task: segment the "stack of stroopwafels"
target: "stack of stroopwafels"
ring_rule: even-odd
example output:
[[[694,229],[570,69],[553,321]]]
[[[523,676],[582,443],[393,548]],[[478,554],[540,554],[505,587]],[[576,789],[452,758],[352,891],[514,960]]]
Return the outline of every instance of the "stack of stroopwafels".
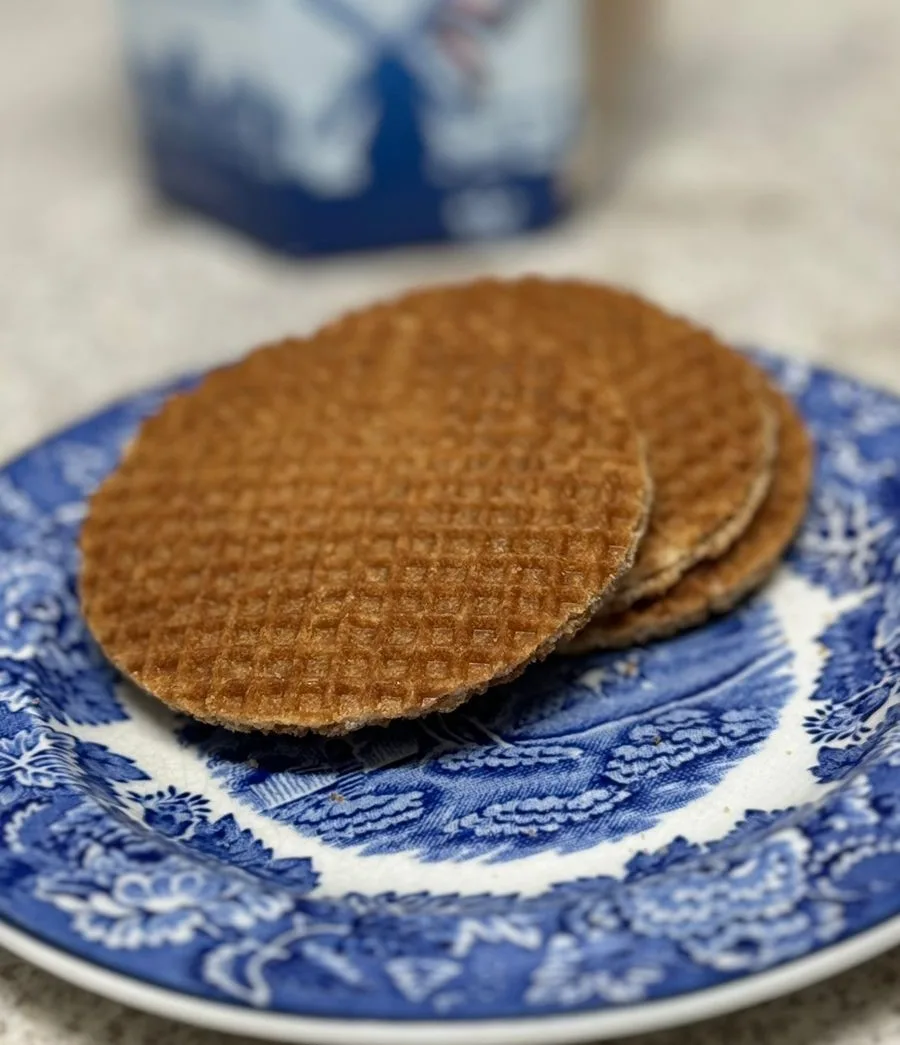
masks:
[[[83,533],[82,601],[87,620],[109,658],[139,685],[182,712],[233,728],[342,733],[366,724],[450,709],[552,651],[577,652],[664,636],[728,608],[772,571],[803,516],[810,475],[810,450],[802,424],[786,400],[751,363],[704,331],[627,293],[591,284],[528,279],[428,289],[345,316],[312,337],[269,344],[172,400],[144,424],[119,467],[95,493]]]

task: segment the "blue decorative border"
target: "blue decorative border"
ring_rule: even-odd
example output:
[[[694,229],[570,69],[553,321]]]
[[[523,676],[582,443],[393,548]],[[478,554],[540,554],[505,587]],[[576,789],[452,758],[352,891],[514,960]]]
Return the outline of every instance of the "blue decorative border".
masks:
[[[130,400],[40,445],[0,472],[0,916],[57,947],[130,976],[194,996],[291,1013],[382,1018],[465,1018],[558,1013],[659,999],[720,984],[813,952],[900,913],[900,548],[900,478],[900,401],[836,376],[766,359],[810,421],[818,446],[817,482],[810,518],[790,558],[793,568],[833,594],[854,595],[853,605],[820,636],[828,655],[805,723],[819,750],[814,774],[834,788],[817,806],[748,813],[725,838],[700,846],[680,838],[659,851],[632,858],[623,879],[596,877],[557,885],[539,897],[408,895],[317,897],[315,869],[307,859],[280,860],[230,816],[214,818],[204,797],[168,789],[147,793],[148,777],[134,762],[83,735],[85,730],[128,717],[114,690],[114,680],[83,626],[75,599],[75,540],[86,496],[141,417],[155,408],[162,393]]]

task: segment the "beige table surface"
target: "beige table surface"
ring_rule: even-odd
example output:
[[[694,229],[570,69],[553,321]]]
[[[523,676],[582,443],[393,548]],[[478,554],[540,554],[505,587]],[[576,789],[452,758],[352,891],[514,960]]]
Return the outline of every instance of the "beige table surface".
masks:
[[[647,107],[619,176],[596,203],[553,233],[521,243],[453,253],[420,251],[302,266],[267,256],[236,238],[158,207],[140,189],[120,98],[113,26],[104,0],[3,0],[0,13],[0,457],[6,457],[60,424],[149,379],[237,354],[259,339],[310,327],[337,310],[417,281],[524,269],[582,273],[633,284],[664,302],[703,318],[727,336],[829,363],[900,389],[900,4],[895,0],[761,0],[725,5],[718,0],[671,0],[662,6],[665,34],[651,65],[657,100]],[[753,1010],[691,1028],[638,1039],[646,1045],[770,1042],[860,1045],[900,1041],[900,951],[820,986]],[[0,1041],[7,1045],[212,1044],[225,1038],[134,1013],[65,985],[9,956],[0,955]]]

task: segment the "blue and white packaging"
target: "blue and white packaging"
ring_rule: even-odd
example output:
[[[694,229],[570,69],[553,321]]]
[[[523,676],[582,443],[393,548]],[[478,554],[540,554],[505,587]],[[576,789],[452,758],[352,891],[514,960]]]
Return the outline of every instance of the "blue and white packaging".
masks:
[[[122,0],[128,61],[151,177],[164,194],[229,224],[278,249],[302,255],[428,241],[491,238],[547,225],[565,210],[572,158],[580,137],[583,103],[582,0]]]

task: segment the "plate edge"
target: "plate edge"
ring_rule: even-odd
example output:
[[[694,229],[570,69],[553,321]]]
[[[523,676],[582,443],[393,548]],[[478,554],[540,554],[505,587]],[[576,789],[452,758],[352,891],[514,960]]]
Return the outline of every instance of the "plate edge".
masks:
[[[420,1045],[426,1032],[431,1045],[540,1045],[551,1039],[560,1045],[622,1037],[668,1029],[721,1016],[795,992],[850,969],[900,944],[900,914],[882,923],[814,953],[738,980],[671,998],[597,1012],[583,1012],[558,1016],[501,1017],[478,1020],[445,1021],[349,1019],[280,1013],[203,999],[162,987],[113,970],[52,945],[0,917],[0,945],[19,958],[75,986],[146,1013],[198,1027],[286,1043],[315,1042],[319,1045]]]

